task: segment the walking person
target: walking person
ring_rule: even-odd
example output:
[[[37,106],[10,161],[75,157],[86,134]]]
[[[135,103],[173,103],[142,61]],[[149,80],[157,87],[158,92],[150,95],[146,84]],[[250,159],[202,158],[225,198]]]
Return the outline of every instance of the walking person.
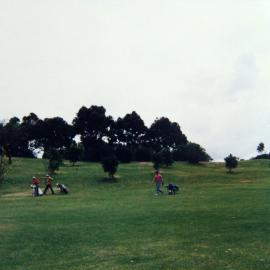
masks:
[[[161,187],[163,184],[163,178],[159,171],[157,170],[155,173],[153,180],[153,181],[156,185],[156,194],[155,194],[156,196],[163,193],[162,189],[161,191]]]
[[[33,195],[35,196],[39,196],[39,189],[40,179],[38,177],[34,176],[32,178],[32,184],[34,187],[34,191]]]
[[[48,190],[49,188],[51,191],[52,195],[54,195],[54,190],[52,188],[52,184],[53,178],[51,176],[47,175],[46,176],[46,186],[44,191],[44,195],[46,195],[46,193]]]

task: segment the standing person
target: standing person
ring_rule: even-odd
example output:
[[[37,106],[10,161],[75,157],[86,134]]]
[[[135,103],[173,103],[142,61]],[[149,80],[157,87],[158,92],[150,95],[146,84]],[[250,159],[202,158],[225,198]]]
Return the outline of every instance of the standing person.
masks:
[[[34,176],[32,178],[32,185],[34,185],[34,196],[39,196],[39,189],[40,179],[38,177]]]
[[[51,177],[47,174],[46,177],[46,186],[44,191],[44,195],[46,195],[47,190],[50,189],[52,194],[54,195],[54,190],[52,188],[52,184],[53,178]]]
[[[162,184],[163,186],[163,178],[161,174],[160,174],[158,170],[155,173],[153,180],[153,181],[156,185],[156,194],[155,194],[156,196],[160,194],[161,193],[162,195],[163,191],[161,189]]]

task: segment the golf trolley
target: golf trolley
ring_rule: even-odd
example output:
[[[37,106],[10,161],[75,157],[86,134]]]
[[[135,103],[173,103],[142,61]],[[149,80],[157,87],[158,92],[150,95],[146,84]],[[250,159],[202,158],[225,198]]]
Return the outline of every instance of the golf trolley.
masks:
[[[166,187],[168,191],[168,195],[177,195],[175,194],[179,191],[179,187],[174,184],[170,183],[170,184],[166,186]]]

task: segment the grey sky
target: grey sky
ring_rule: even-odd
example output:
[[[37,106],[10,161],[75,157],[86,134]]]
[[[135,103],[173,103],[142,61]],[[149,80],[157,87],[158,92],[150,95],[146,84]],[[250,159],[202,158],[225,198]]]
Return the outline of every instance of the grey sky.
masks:
[[[270,2],[266,0],[171,0],[167,1],[153,0],[92,1],[88,0],[49,0],[45,1],[37,0],[0,0],[0,119],[6,119],[16,115],[20,117],[34,111],[40,118],[56,116],[60,116],[70,122],[81,106],[102,105],[107,109],[107,113],[116,118],[134,110],[138,112],[148,125],[157,117],[166,116],[179,123],[189,140],[200,143],[216,159],[221,159],[230,152],[244,158],[253,155],[260,140],[264,142],[268,151],[270,150],[270,112],[268,108],[270,73]]]

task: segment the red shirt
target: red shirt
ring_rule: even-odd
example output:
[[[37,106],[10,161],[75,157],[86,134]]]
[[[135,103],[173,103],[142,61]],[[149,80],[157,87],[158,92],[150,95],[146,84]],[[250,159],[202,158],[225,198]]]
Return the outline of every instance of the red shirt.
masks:
[[[32,179],[32,184],[35,185],[39,185],[40,181],[39,178],[36,177]]]
[[[163,181],[162,176],[160,174],[156,174],[158,175],[155,175],[154,179],[156,183],[161,182]]]

